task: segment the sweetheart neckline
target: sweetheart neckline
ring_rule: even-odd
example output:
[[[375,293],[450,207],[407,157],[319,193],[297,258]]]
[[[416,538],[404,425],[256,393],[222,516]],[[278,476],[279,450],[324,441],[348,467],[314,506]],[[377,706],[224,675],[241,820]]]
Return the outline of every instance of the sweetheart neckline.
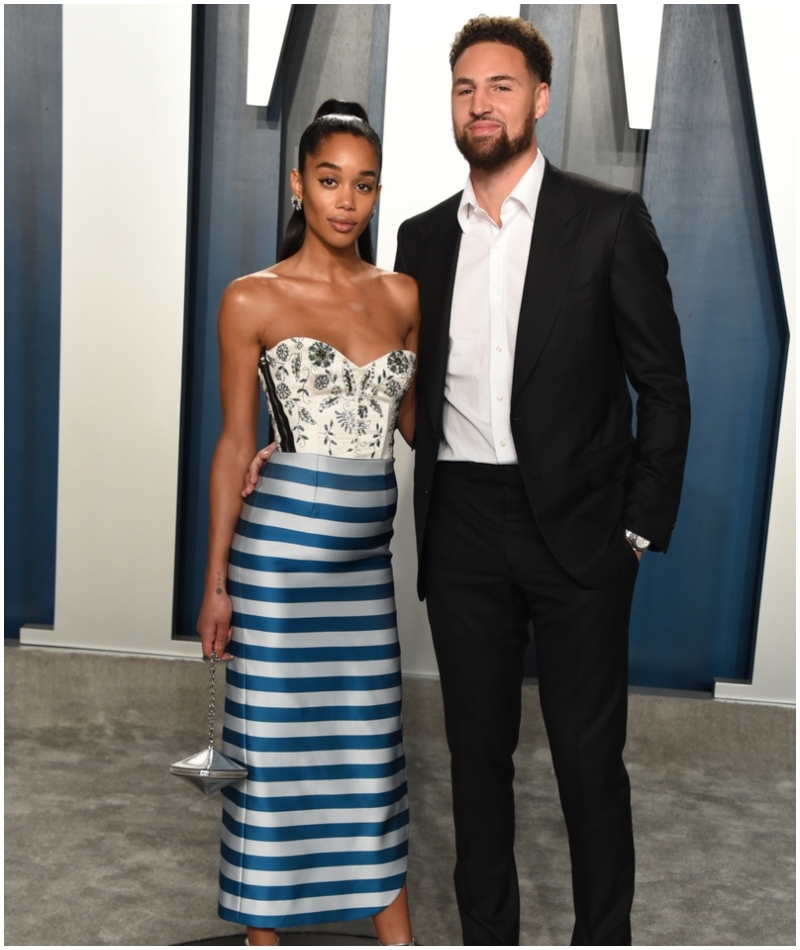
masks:
[[[304,336],[296,336],[283,339],[270,348],[263,347],[265,352],[272,353],[275,349],[282,344],[287,344],[297,339],[321,344],[329,347],[352,366],[357,369],[362,370],[397,352],[401,352],[410,355],[416,362],[416,355],[413,351],[402,348],[396,348],[364,364],[358,364],[346,356],[343,352],[333,345],[321,340]]]

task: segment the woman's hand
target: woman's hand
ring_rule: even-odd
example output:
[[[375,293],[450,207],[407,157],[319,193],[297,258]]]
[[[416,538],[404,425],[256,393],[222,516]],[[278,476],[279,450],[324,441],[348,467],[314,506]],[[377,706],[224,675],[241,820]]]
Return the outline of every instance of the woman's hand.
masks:
[[[206,589],[197,624],[197,631],[200,635],[204,657],[210,657],[213,651],[222,660],[231,659],[232,655],[227,652],[227,647],[232,635],[231,619],[232,613],[232,604],[229,596],[222,586],[218,586]]]
[[[252,493],[254,489],[263,467],[269,460],[276,447],[276,443],[274,442],[268,446],[258,451],[249,464],[245,477],[244,487],[241,493],[243,498],[247,497]]]

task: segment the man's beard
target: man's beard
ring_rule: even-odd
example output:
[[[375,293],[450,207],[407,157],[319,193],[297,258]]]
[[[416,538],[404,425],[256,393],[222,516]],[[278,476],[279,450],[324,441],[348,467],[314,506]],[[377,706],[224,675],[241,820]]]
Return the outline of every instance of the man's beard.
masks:
[[[533,142],[535,130],[535,119],[531,113],[520,132],[514,139],[509,138],[505,124],[497,136],[478,140],[470,138],[466,129],[460,133],[454,131],[457,147],[471,167],[486,171],[497,170],[514,158],[527,150]]]

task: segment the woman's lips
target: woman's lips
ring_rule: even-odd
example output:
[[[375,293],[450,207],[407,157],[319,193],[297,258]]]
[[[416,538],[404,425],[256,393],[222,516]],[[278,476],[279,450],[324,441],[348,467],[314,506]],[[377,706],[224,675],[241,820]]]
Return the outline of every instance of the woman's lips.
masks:
[[[328,219],[334,229],[340,232],[345,233],[349,232],[357,226],[356,222],[345,219]]]

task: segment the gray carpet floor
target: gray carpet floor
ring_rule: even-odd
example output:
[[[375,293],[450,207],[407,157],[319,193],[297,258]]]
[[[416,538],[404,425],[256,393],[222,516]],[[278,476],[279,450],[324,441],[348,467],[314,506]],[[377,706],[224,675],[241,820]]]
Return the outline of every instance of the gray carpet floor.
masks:
[[[5,650],[5,945],[165,945],[205,941],[242,943],[242,931],[215,916],[220,796],[205,797],[167,772],[169,763],[201,749],[205,743],[207,667],[199,662],[117,656],[8,646]],[[636,945],[795,945],[795,710],[640,694],[631,696],[627,759],[633,787],[638,874],[633,923]],[[451,881],[453,857],[448,768],[437,680],[406,678],[404,708],[412,818],[409,888],[416,938],[423,945],[459,945],[460,935]],[[525,686],[523,733],[517,757],[517,854],[523,899],[522,945],[563,945],[569,942],[572,920],[567,845],[535,686]],[[373,935],[370,921],[320,927],[317,933],[284,934],[287,945],[354,944]]]

